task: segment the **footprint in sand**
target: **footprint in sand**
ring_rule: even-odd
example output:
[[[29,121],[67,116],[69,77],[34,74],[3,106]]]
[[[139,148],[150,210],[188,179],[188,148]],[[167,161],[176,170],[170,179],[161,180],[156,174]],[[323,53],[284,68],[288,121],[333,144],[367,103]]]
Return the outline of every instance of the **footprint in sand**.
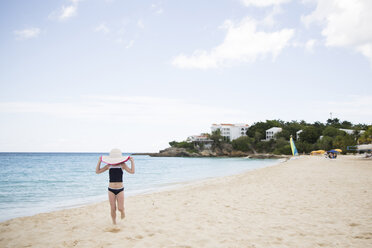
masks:
[[[372,239],[372,233],[366,232],[368,233],[361,233],[361,235],[351,236],[355,239]]]
[[[105,230],[106,232],[117,233],[121,231],[121,229],[117,227],[109,227],[111,228],[106,228]]]
[[[136,240],[140,240],[144,238],[142,235],[136,235],[134,238],[129,236],[126,237],[127,240],[132,240],[130,241]]]

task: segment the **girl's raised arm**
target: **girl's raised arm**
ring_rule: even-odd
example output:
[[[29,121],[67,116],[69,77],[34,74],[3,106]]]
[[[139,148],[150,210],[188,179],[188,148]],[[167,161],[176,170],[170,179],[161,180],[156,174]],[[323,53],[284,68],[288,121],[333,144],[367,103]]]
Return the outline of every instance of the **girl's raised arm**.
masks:
[[[129,168],[124,162],[122,168],[126,171],[131,174],[134,174],[135,172],[135,167],[134,160],[131,156],[130,159],[129,158],[131,164],[131,168],[129,170]]]
[[[107,170],[108,170],[109,166],[108,164],[106,165],[102,168],[100,168],[100,167],[102,160],[102,156],[100,157],[99,158],[96,168],[96,174],[99,174]]]

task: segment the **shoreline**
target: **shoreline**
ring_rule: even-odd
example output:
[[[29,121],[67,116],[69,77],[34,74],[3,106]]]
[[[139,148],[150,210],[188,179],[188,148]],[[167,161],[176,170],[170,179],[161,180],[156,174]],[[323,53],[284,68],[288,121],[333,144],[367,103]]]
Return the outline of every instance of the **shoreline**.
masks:
[[[202,154],[204,153],[192,153],[186,152],[186,150],[182,148],[181,149],[177,149],[176,151],[169,152],[145,153],[147,152],[141,153],[132,153],[131,155],[135,156],[136,155],[146,155],[152,157],[183,157],[204,158],[202,157],[209,158],[242,158],[263,159],[288,159],[293,156],[291,155],[282,155],[284,154],[279,155],[270,153],[255,153],[237,152],[233,155],[224,154],[222,155],[210,153]]]
[[[250,167],[245,170],[240,172],[219,176],[211,176],[203,178],[189,179],[184,180],[186,181],[173,182],[165,183],[142,189],[138,189],[125,192],[125,198],[134,197],[138,195],[143,195],[155,193],[170,190],[177,189],[182,187],[200,183],[215,179],[237,175],[249,172],[257,169],[261,169],[267,167],[274,166],[284,161],[280,159],[269,159],[274,161],[274,163],[266,165],[263,167],[251,169]],[[76,199],[79,201],[67,200],[71,203],[61,205],[62,201],[58,202],[59,204],[51,206],[44,207],[42,211],[39,211],[38,208],[34,208],[26,214],[22,215],[14,216],[0,220],[0,224],[4,222],[18,218],[28,217],[32,217],[39,214],[52,213],[57,211],[61,211],[71,209],[87,206],[94,204],[101,203],[107,201],[107,194],[92,196],[86,198],[80,199],[82,198]]]
[[[170,246],[197,247],[305,247],[329,246],[346,247],[366,247],[372,244],[372,218],[372,190],[372,164],[370,160],[365,160],[355,156],[341,156],[334,160],[329,160],[319,157],[301,156],[301,158],[235,175],[209,179],[174,189],[128,197],[125,203],[127,218],[114,227],[110,222],[108,201],[75,208],[13,219],[0,223],[0,247],[9,247],[33,246],[38,247],[115,247],[119,244],[129,247],[141,247],[145,246],[158,247]],[[53,241],[49,236],[53,232]]]

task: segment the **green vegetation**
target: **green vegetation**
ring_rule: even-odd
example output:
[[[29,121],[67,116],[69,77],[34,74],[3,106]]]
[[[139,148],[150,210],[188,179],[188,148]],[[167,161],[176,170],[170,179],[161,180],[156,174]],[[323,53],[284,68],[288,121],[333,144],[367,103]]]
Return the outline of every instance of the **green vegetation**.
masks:
[[[223,143],[229,142],[227,141],[229,140],[225,140],[223,136],[221,134],[221,130],[217,129],[218,130],[211,132],[213,133],[209,135],[209,134],[207,135],[209,139],[213,140],[212,148],[214,149],[217,148],[221,148]]]
[[[365,144],[372,143],[372,126],[369,126],[365,133],[364,132],[361,136],[358,132],[356,135],[360,135],[359,142]]]
[[[328,119],[326,123],[316,122],[312,123],[308,123],[304,121],[295,121],[287,122],[280,120],[267,120],[264,122],[257,122],[248,128],[247,135],[232,141],[226,140],[221,134],[220,129],[207,135],[213,142],[212,149],[222,148],[224,144],[229,144],[235,150],[252,153],[256,153],[291,154],[291,150],[289,140],[291,136],[294,138],[297,149],[299,153],[309,153],[314,150],[329,150],[333,148],[337,148],[342,149],[345,154],[347,151],[347,146],[352,146],[365,143],[372,143],[372,126],[364,124],[353,124],[348,121],[341,121],[337,118],[333,119]],[[185,148],[189,151],[193,152],[197,151],[193,143],[173,141],[169,143],[172,147]],[[276,134],[275,138],[266,142],[266,130],[274,127],[281,127],[283,131]],[[341,128],[354,130],[353,134],[349,134],[339,129]],[[300,129],[302,131],[297,140],[297,133]],[[360,130],[366,130],[362,135]]]
[[[169,142],[169,144],[171,147],[180,148],[184,148],[189,152],[196,152],[196,150],[193,143],[191,143],[184,141],[178,142],[174,141],[170,141],[172,142]]]
[[[254,141],[254,139],[247,136],[241,136],[243,137],[239,137],[239,138],[232,141],[232,145],[235,150],[238,150],[246,152],[254,150],[252,145]]]
[[[333,148],[337,148],[342,149],[345,153],[347,150],[347,146],[352,146],[361,143],[372,143],[372,126],[368,126],[364,124],[352,124],[351,122],[347,121],[340,122],[340,120],[336,118],[334,119],[328,119],[326,123],[324,124],[320,122],[308,123],[304,121],[298,122],[296,121],[286,122],[279,120],[268,120],[265,122],[258,122],[254,124],[248,129],[246,138],[242,139],[240,138],[232,142],[234,149],[245,151],[280,154],[291,154],[291,150],[289,140],[291,136],[295,139],[297,148],[300,153],[308,153],[314,150],[329,150]],[[282,132],[276,134],[276,139],[268,141],[265,141],[266,130],[272,127],[282,127]],[[339,129],[342,128],[355,130],[353,134],[350,135]],[[302,130],[297,141],[296,139],[296,131]],[[360,135],[360,130],[369,128],[364,134]]]

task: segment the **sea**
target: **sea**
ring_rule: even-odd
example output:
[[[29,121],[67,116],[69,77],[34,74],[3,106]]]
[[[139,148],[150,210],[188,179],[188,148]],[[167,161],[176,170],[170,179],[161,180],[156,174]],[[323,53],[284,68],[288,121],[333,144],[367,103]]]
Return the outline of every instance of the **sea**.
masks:
[[[109,154],[99,153],[0,153],[0,221],[4,221],[12,218],[33,215],[40,213],[70,208],[107,200],[108,172],[96,174],[95,170],[99,156]],[[125,196],[149,193],[163,190],[204,179],[226,176],[240,173],[277,164],[280,160],[272,159],[226,158],[195,158],[173,157],[153,157],[142,155],[135,156],[135,174],[124,173]]]

